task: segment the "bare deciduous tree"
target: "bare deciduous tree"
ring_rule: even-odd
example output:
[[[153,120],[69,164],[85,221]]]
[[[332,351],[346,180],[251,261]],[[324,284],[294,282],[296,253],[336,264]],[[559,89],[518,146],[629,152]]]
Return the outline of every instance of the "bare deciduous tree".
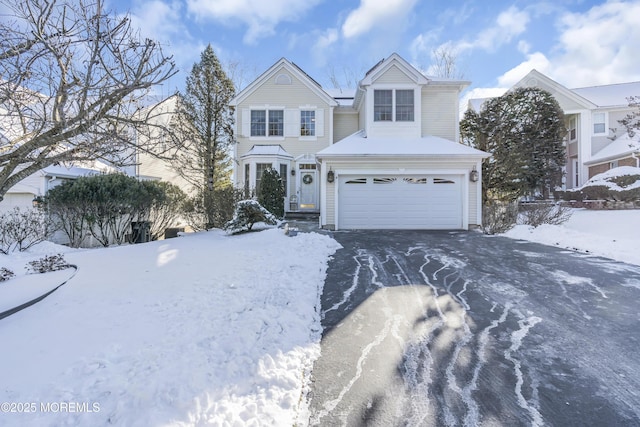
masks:
[[[130,25],[129,18],[106,13],[101,0],[0,0],[0,4],[10,13],[0,17],[0,131],[0,201],[8,190],[22,179],[47,166],[60,163],[104,159],[116,165],[124,165],[133,160],[136,149],[147,149],[136,143],[136,136],[149,132],[149,116],[157,113],[154,109],[144,108],[145,97],[150,88],[168,79],[177,72],[171,57],[165,56],[159,44],[152,40],[142,40]]]
[[[447,44],[444,44],[434,49],[431,54],[431,64],[428,73],[436,77],[454,79],[464,79],[464,74],[458,69],[458,56],[454,48]]]

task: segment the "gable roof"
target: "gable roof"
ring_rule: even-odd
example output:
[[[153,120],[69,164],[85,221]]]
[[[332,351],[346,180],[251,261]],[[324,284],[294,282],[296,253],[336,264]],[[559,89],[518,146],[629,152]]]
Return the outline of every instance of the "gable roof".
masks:
[[[395,66],[409,78],[417,84],[427,84],[430,80],[414,67],[396,53],[393,53],[387,58],[380,61],[366,73],[365,77],[359,82],[359,86],[366,86],[370,85],[378,78],[393,66]]]
[[[338,104],[336,100],[324,91],[320,85],[299,67],[297,65],[283,57],[258,77],[251,83],[234,97],[230,102],[230,106],[236,106],[250,95],[269,79],[277,75],[281,70],[285,70],[292,74],[308,88],[331,106],[337,106]]]
[[[593,109],[598,106],[579,94],[571,90],[536,70],[533,69],[519,81],[511,87],[513,88],[528,87],[538,87],[549,91],[554,95],[559,94],[578,104],[584,108]]]

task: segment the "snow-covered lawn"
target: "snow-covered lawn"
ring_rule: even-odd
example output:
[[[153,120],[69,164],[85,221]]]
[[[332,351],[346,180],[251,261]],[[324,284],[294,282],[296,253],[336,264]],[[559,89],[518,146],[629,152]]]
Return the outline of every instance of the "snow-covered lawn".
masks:
[[[503,235],[508,237],[527,240],[560,247],[609,258],[628,263],[640,265],[640,210],[597,210],[573,209],[573,214],[567,222],[561,225],[543,225],[536,228],[523,225],[518,225]]]
[[[165,241],[104,249],[66,250],[65,259],[79,267],[75,277],[44,301],[0,321],[0,424],[4,426],[107,426],[292,425],[305,416],[305,392],[311,365],[319,353],[320,334],[319,299],[329,258],[340,245],[326,236],[310,232],[287,238],[281,230],[274,229],[230,237],[220,231],[199,233]],[[43,275],[24,276],[25,263],[62,248],[45,245],[31,252],[0,257],[0,265],[12,269],[18,277],[0,284],[0,297],[16,299],[19,293],[11,283],[24,287],[26,300],[30,281],[41,290]],[[52,284],[61,279],[61,272],[51,273]]]

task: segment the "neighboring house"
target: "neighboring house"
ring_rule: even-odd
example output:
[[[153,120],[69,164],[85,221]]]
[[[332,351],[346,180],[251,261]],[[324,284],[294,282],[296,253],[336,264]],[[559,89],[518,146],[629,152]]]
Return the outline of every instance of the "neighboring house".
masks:
[[[426,77],[397,54],[393,54],[370,69],[354,91],[325,90],[295,64],[283,57],[234,98],[231,104],[236,108],[235,185],[247,188],[259,187],[263,170],[274,167],[284,180],[286,195],[285,211],[318,212],[321,227],[332,229],[467,229],[481,224],[481,161],[489,155],[459,143],[459,94],[470,82]]]
[[[14,186],[4,195],[4,199],[0,203],[0,213],[11,210],[16,207],[23,209],[33,207],[38,200],[46,194],[48,190],[67,181],[76,179],[82,176],[88,176],[103,173],[115,172],[117,170],[103,162],[96,161],[92,162],[85,162],[78,166],[51,165],[37,172],[22,180]]]
[[[629,137],[624,127],[617,122],[634,110],[629,105],[628,98],[632,96],[640,96],[640,82],[635,82],[570,89],[554,81],[537,70],[533,70],[512,87],[536,87],[551,93],[560,105],[565,115],[565,121],[568,133],[565,139],[567,156],[565,182],[565,189],[578,188],[594,176],[617,166],[640,166],[640,135],[636,134],[633,138]],[[482,100],[469,100],[469,108],[480,111]]]
[[[181,176],[176,166],[170,159],[172,154],[176,150],[171,142],[164,129],[169,129],[174,118],[177,107],[178,95],[173,95],[145,109],[141,114],[149,114],[150,118],[146,121],[155,126],[150,128],[150,135],[136,135],[137,143],[141,146],[150,146],[149,142],[156,145],[153,151],[161,157],[139,149],[135,156],[135,165],[123,169],[129,175],[137,177],[142,180],[157,180],[166,181],[179,187],[188,195],[193,195],[196,191],[196,187]]]

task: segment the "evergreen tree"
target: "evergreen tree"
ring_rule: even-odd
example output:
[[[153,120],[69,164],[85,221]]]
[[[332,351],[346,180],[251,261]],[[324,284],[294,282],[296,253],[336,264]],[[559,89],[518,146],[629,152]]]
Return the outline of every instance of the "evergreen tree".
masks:
[[[634,137],[636,133],[640,131],[640,96],[632,96],[627,98],[630,107],[634,108],[634,111],[628,114],[622,119],[617,121],[625,127],[625,129],[630,137]]]
[[[228,104],[235,95],[234,84],[225,72],[210,44],[201,54],[200,62],[193,65],[191,72],[186,81],[186,92],[182,95],[178,110],[178,128],[184,138],[183,145],[178,152],[175,165],[177,172],[197,188],[197,192],[202,198],[206,220],[205,228],[221,226],[216,220],[216,207],[214,191],[231,186],[231,167],[230,148],[234,141],[233,127],[234,121],[234,109]]]
[[[278,172],[272,168],[268,168],[263,172],[258,190],[258,202],[266,209],[278,218],[282,218],[284,215],[284,199],[285,195],[282,180]]]
[[[545,91],[537,88],[518,88],[500,97],[489,100],[479,114],[471,110],[467,111],[460,125],[461,137],[462,142],[492,154],[483,164],[483,198],[485,202],[490,199],[515,200],[523,196],[541,194],[545,197],[562,182],[562,168],[565,163],[565,150],[563,141],[566,131],[562,109],[552,95]]]

